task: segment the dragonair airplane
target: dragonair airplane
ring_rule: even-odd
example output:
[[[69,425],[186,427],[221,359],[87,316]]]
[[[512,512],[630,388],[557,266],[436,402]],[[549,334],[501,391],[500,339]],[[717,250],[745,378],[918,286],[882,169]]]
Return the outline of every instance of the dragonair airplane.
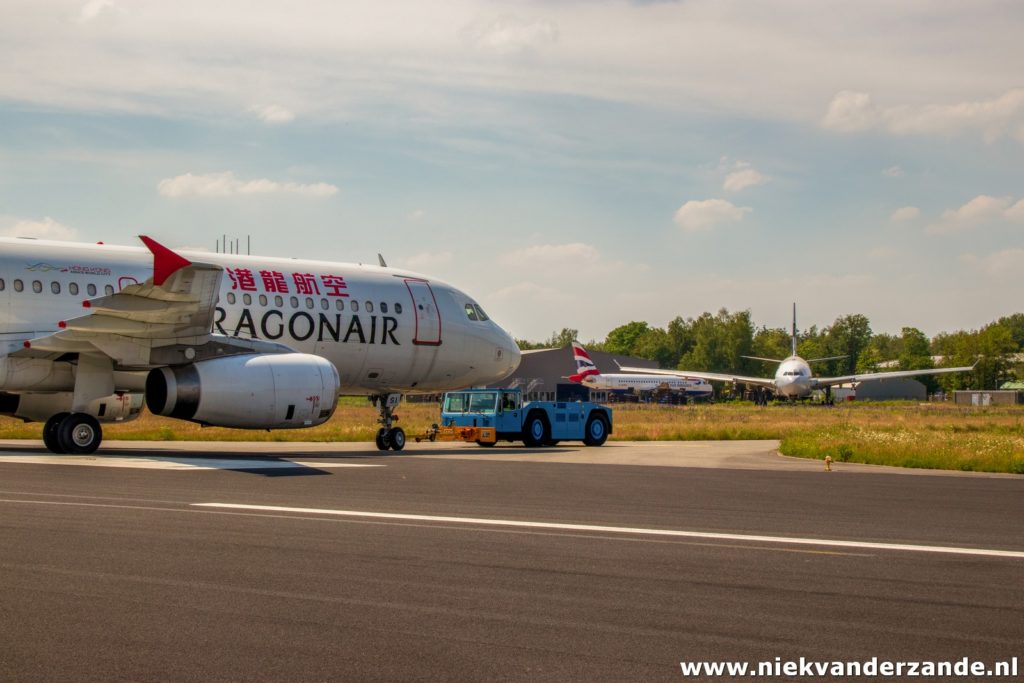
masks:
[[[794,303],[791,342],[791,356],[781,360],[749,356],[745,357],[779,364],[774,377],[752,377],[723,373],[683,370],[655,370],[644,368],[621,367],[622,371],[699,378],[707,380],[752,385],[769,389],[778,397],[796,400],[809,397],[817,388],[829,391],[832,386],[848,383],[856,383],[869,380],[888,379],[971,371],[974,366],[917,370],[861,373],[832,377],[814,377],[809,363],[842,358],[832,357],[806,360],[797,355],[796,307]]]
[[[436,279],[399,268],[224,254],[176,252],[145,236],[143,248],[0,237],[0,414],[44,423],[44,442],[53,453],[93,453],[103,438],[100,424],[136,418],[146,402],[153,413],[209,425],[249,429],[299,428],[320,425],[333,415],[339,394],[370,395],[380,414],[377,448],[402,450],[406,437],[393,412],[403,393],[435,392],[498,382],[516,370],[521,355],[513,338],[490,318],[470,295]]]
[[[604,374],[599,371],[584,347],[576,341],[572,343],[577,371],[575,374],[568,376],[568,380],[582,384],[593,390],[631,390],[635,392],[665,390],[682,393],[697,398],[710,397],[713,391],[711,385],[703,379],[684,377],[666,377],[655,374]]]

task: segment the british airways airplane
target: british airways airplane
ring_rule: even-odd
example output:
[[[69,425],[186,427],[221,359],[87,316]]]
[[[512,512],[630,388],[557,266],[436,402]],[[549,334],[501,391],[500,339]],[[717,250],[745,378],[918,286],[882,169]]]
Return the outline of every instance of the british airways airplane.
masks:
[[[667,377],[656,374],[616,373],[608,374],[600,372],[587,351],[579,342],[572,342],[577,372],[567,377],[570,381],[582,384],[593,390],[630,390],[636,392],[665,390],[682,393],[697,398],[710,398],[714,389],[707,380],[685,377]]]
[[[44,444],[55,453],[86,454],[99,448],[103,423],[135,419],[146,402],[153,413],[213,426],[252,429],[302,428],[322,424],[333,415],[339,394],[369,395],[380,412],[377,448],[402,450],[406,437],[393,412],[403,394],[433,392],[495,383],[513,373],[520,361],[517,343],[467,294],[443,282],[399,268],[224,254],[176,252],[147,237],[140,237],[145,248],[0,237],[0,414],[44,423]]]

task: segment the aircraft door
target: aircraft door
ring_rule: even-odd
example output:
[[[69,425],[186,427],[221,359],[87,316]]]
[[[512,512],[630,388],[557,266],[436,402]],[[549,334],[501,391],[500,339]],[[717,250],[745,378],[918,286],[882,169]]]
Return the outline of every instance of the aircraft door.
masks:
[[[418,345],[439,346],[441,342],[441,319],[435,296],[428,282],[424,280],[406,279],[405,282],[412,299],[416,325],[413,343]]]

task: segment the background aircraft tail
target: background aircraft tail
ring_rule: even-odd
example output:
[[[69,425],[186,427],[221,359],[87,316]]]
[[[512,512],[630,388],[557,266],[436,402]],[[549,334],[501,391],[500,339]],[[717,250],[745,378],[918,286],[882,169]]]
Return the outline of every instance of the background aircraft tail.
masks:
[[[601,374],[583,346],[577,342],[572,343],[577,373],[568,377],[571,381],[579,383],[583,381],[584,378]]]
[[[794,301],[793,306],[793,320],[792,325],[791,348],[791,355],[796,356],[797,354],[797,333],[796,310],[796,305]]]

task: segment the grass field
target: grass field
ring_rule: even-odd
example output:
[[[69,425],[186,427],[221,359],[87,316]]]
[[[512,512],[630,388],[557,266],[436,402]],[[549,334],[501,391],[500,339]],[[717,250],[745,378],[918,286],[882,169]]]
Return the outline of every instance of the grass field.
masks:
[[[1024,406],[973,408],[945,404],[891,403],[851,403],[833,407],[787,405],[758,407],[746,403],[675,407],[626,404],[614,407],[614,440],[697,440],[780,439],[783,454],[809,458],[832,456],[835,461],[1024,474]],[[282,441],[372,441],[377,429],[376,411],[365,398],[343,398],[329,423],[307,430],[255,431],[207,428],[146,413],[135,422],[104,426],[105,439],[142,440]],[[398,411],[401,425],[410,436],[439,420],[437,404],[403,404]],[[0,417],[0,438],[41,439],[41,425]]]

